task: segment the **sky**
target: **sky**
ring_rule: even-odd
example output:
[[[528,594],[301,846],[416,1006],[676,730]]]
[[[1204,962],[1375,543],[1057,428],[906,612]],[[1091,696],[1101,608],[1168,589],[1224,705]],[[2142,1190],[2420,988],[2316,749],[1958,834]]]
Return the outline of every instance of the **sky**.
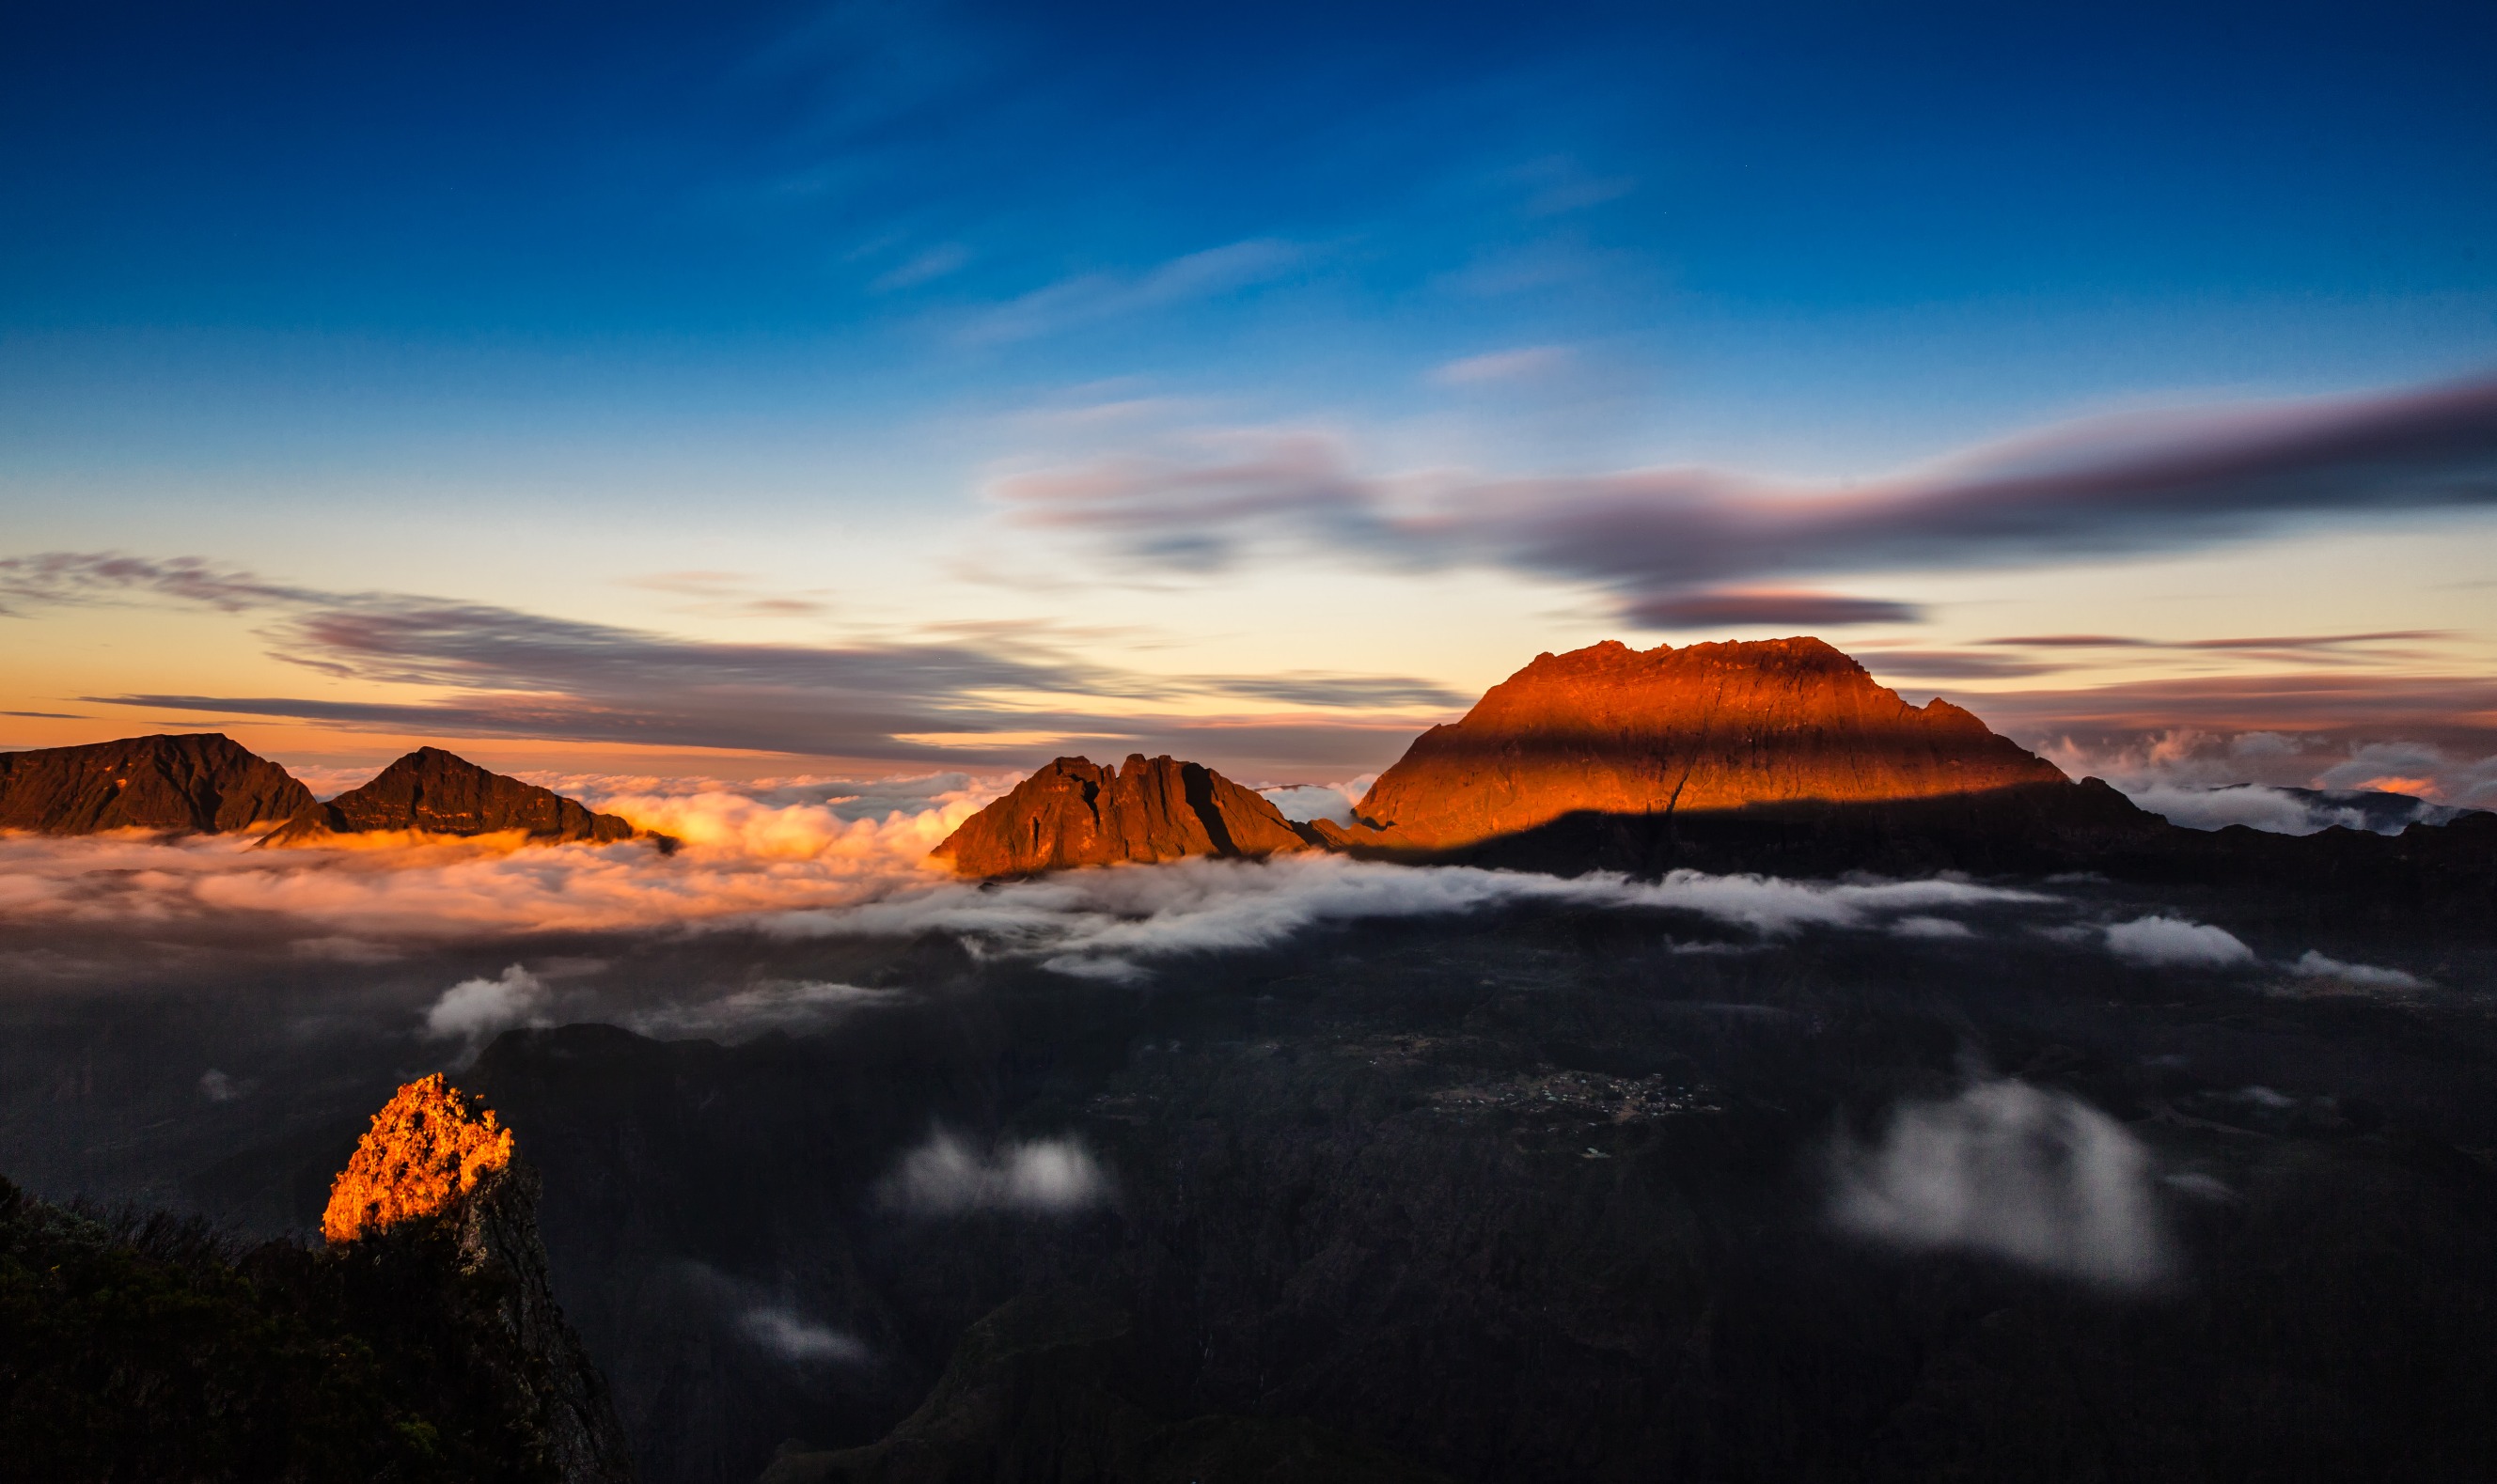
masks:
[[[1020,769],[1059,753],[1178,752],[1261,784],[1355,777],[1543,650],[1820,634],[1913,699],[1944,693],[2074,770],[2185,781],[2390,786],[2497,805],[2497,112],[2488,7],[1215,7],[880,5],[317,7],[25,4],[7,10],[0,89],[0,747],[212,728],[300,770],[349,775],[427,741],[501,768],[750,778]]]

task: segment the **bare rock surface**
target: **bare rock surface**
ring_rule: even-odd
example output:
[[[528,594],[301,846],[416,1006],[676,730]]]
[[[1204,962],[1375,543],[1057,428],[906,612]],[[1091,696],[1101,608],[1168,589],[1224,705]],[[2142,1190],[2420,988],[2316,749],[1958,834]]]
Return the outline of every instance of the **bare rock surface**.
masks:
[[[1425,732],[1361,800],[1353,828],[1322,830],[1330,843],[1443,850],[1531,830],[1571,813],[1673,814],[1805,801],[1847,803],[1929,798],[2068,780],[2059,769],[1990,730],[1975,715],[1939,698],[1916,708],[1875,680],[1857,662],[1818,639],[1791,639],[1634,650],[1614,641],[1560,655],[1545,654],[1489,691],[1462,720]]]
[[[222,734],[142,736],[104,742],[0,754],[0,828],[78,836],[125,828],[208,834],[235,831],[288,818],[313,803],[311,792],[277,764],[254,754]]]
[[[532,843],[611,842],[632,838],[636,828],[620,816],[597,813],[552,791],[488,771],[445,750],[427,746],[399,758],[370,782],[326,803],[308,803],[260,843],[270,846],[316,844],[339,836],[394,831],[462,837],[519,831]]]
[[[1267,799],[1197,764],[1137,754],[1121,767],[1102,768],[1082,757],[1059,758],[965,822],[932,853],[966,876],[1027,875],[1068,867],[1158,862],[1200,856],[1258,858],[1311,847],[1314,838],[1294,826]]]

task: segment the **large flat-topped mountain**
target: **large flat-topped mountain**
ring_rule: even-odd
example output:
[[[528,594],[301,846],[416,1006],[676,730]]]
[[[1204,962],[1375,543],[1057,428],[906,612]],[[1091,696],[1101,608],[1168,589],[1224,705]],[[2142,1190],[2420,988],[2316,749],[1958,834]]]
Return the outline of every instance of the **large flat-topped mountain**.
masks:
[[[967,876],[1019,875],[1070,867],[1165,861],[1196,856],[1257,857],[1306,848],[1312,843],[1265,798],[1197,764],[1137,754],[1127,758],[1123,767],[1100,768],[1082,757],[1059,758],[970,818],[931,854]]]
[[[254,754],[221,734],[148,736],[97,743],[0,754],[0,828],[74,836],[121,829],[213,833],[238,830],[287,818],[313,803],[309,790],[277,764]]]
[[[1849,657],[1816,638],[1633,649],[1612,641],[1562,655],[1545,654],[1493,689],[1460,721],[1429,730],[1375,784],[1355,810],[1363,825],[1328,835],[1339,841],[1442,850],[1534,828],[1575,811],[1652,814],[1729,809],[1756,804],[1812,800],[1857,802],[1924,798],[2067,779],[2059,769],[1989,730],[1977,717],[1940,699],[1912,708]]]
[[[632,838],[636,829],[620,816],[597,813],[550,790],[490,772],[444,750],[427,746],[401,757],[369,782],[324,804],[308,804],[260,843],[270,846],[316,844],[338,837],[386,832],[462,837],[520,832],[532,843],[611,842]]]

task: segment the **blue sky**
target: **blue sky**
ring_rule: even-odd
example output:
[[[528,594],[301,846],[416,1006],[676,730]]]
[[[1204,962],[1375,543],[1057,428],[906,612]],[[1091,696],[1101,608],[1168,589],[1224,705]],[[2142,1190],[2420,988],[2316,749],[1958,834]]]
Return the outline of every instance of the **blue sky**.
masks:
[[[1303,598],[1311,545],[1075,544],[1043,559],[999,494],[1037,475],[1148,461],[1189,472],[1248,440],[1321,434],[1361,477],[1565,480],[1689,464],[1746,479],[1848,488],[2081,420],[2185,406],[2396,396],[2497,370],[2497,17],[2484,7],[1501,7],[438,6],[383,17],[329,7],[19,6],[0,64],[0,496],[10,550],[199,558],[297,587],[423,594],[705,641],[850,647],[952,642],[974,625],[1021,625],[1149,674],[1386,674],[1469,693],[1548,646],[1617,631],[1613,587],[1478,548],[1461,561],[1364,547],[1359,597]],[[2391,543],[2331,606],[2331,631],[2437,631],[2448,647],[2393,670],[2486,669],[2485,596],[2418,597],[2491,566],[2483,442],[2455,475],[2480,494],[2384,511],[2373,497],[2130,546],[2127,567],[2020,583],[2066,593],[2058,626],[2202,640],[2232,618],[2271,633],[2300,606],[2298,539]],[[261,635],[139,605],[168,625],[196,682],[16,676],[23,710],[91,711],[62,694],[220,694],[306,668]],[[2056,565],[2035,553],[1857,583],[1924,629],[1857,635],[1906,652],[2001,637],[1970,584]],[[2196,590],[2235,595],[2218,612],[2072,611],[2218,551],[2238,554]],[[90,600],[28,612],[74,641],[116,625]],[[1306,602],[1326,615],[1300,633],[1257,616]],[[355,686],[436,686],[373,672]]]

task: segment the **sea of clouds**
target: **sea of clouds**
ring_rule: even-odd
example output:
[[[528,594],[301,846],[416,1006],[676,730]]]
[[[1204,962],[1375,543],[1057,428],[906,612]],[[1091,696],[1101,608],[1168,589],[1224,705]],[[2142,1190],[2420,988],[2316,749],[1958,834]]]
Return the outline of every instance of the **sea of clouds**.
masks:
[[[951,774],[868,783],[806,778],[748,785],[644,778],[553,778],[585,802],[682,842],[671,852],[649,843],[525,848],[510,838],[261,851],[235,837],[0,836],[0,922],[23,931],[10,960],[29,975],[91,976],[151,945],[165,957],[237,946],[306,960],[377,963],[511,940],[517,951],[494,971],[466,973],[432,992],[418,1032],[450,1055],[470,1054],[502,1030],[597,1011],[522,941],[543,934],[690,936],[736,930],[781,942],[947,933],[985,955],[1015,957],[1069,976],[1140,983],[1184,955],[1269,948],[1310,931],[1364,920],[1470,914],[1523,906],[1683,913],[1717,925],[1701,952],[1817,931],[1878,932],[1948,950],[2003,933],[2042,934],[2142,969],[2271,974],[2282,982],[2382,993],[2421,988],[2410,974],[2308,952],[2269,960],[2221,927],[2156,912],[2119,921],[2079,894],[1957,879],[1805,881],[1677,871],[1653,881],[1601,872],[1566,877],[1462,867],[1407,867],[1313,853],[1260,862],[1194,860],[999,883],[964,882],[928,861],[928,851],[1014,780]],[[604,1016],[658,1035],[736,1035],[822,1025],[896,993],[796,975],[752,979]],[[1348,804],[1352,784],[1282,790],[1303,809]]]
[[[2256,731],[2224,736],[2191,729],[2174,729],[2138,741],[2093,748],[2065,739],[2047,742],[2039,750],[2074,776],[2102,776],[2142,808],[2186,828],[2212,831],[2237,824],[2271,833],[2305,836],[2335,827],[2396,835],[2413,823],[2442,825],[2473,809],[2497,808],[2497,755],[2472,761],[2430,742],[2379,741],[2335,747],[2274,732]]]

